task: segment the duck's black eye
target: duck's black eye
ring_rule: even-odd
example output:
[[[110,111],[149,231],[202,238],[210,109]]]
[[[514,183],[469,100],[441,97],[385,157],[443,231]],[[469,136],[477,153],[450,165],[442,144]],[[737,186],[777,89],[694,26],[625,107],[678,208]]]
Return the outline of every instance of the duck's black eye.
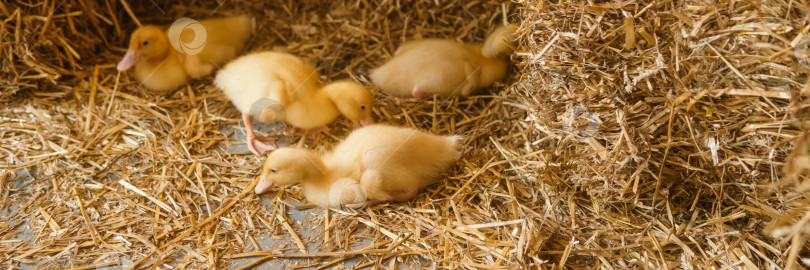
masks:
[[[271,169],[271,171],[270,169],[271,173],[276,173],[276,169]]]
[[[149,43],[149,41],[144,41],[142,44],[142,46],[147,46]]]
[[[364,106],[359,107],[362,109],[360,110],[364,110],[367,108]]]

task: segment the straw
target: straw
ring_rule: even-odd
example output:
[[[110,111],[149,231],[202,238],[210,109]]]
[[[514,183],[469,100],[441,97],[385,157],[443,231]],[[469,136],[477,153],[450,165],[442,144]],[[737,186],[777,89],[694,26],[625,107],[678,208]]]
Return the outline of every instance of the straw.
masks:
[[[737,268],[780,269],[809,267],[810,210],[810,140],[807,117],[807,53],[800,50],[807,40],[807,3],[800,1],[516,1],[251,1],[235,0],[199,2],[187,7],[173,1],[79,0],[32,3],[0,1],[0,212],[0,264],[5,268],[36,267],[89,269],[110,266],[134,269],[256,267],[269,261],[295,267],[336,268],[349,259],[355,267],[408,265],[412,268],[561,269],[718,269]],[[311,208],[297,186],[259,196],[252,193],[264,158],[245,152],[225,151],[243,145],[241,115],[207,76],[169,93],[154,93],[140,86],[131,72],[119,73],[114,67],[126,51],[129,33],[141,24],[168,25],[180,17],[199,19],[248,13],[257,18],[257,32],[247,45],[249,51],[278,49],[300,56],[319,67],[322,82],[350,79],[367,85],[375,97],[374,117],[379,122],[462,136],[463,157],[434,184],[408,202],[388,202],[359,211],[316,209],[299,219],[292,212]],[[402,42],[420,38],[441,38],[477,43],[504,21],[518,24],[518,40],[508,78],[471,97],[421,100],[390,97],[369,83],[368,72],[388,60]],[[316,151],[327,152],[353,129],[343,117],[331,125],[329,133],[301,143]],[[276,246],[262,246],[264,237],[276,240]]]

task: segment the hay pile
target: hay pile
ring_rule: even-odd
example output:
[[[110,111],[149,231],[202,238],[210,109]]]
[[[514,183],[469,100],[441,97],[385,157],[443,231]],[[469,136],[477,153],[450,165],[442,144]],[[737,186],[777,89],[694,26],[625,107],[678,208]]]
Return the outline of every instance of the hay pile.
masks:
[[[799,65],[793,49],[807,32],[807,3],[774,1],[735,2],[695,1],[649,1],[559,4],[536,0],[521,7],[524,48],[521,81],[515,85],[522,97],[517,100],[529,112],[524,125],[534,128],[528,140],[516,144],[510,157],[522,160],[520,174],[538,173],[539,188],[551,199],[547,207],[562,224],[547,241],[545,248],[562,252],[560,259],[586,267],[603,264],[619,268],[719,268],[780,269],[788,265],[796,266],[798,253],[808,259],[808,218],[807,181],[800,190],[783,178],[782,165],[808,153],[806,149],[786,161],[796,139],[807,132],[804,121],[806,102],[799,92],[805,84],[807,67]],[[806,179],[806,173],[792,179]],[[800,167],[808,168],[806,159]],[[799,173],[788,168],[788,174]]]
[[[269,260],[291,266],[331,267],[353,258],[359,266],[404,264],[456,268],[694,268],[806,266],[808,226],[808,136],[804,122],[806,103],[800,93],[807,78],[792,49],[806,33],[806,2],[733,3],[654,1],[592,3],[469,1],[320,1],[316,3],[228,1],[181,6],[169,1],[78,1],[31,3],[0,3],[3,60],[0,135],[2,200],[0,204],[0,264],[4,266],[74,267],[80,269],[117,265],[129,268],[227,267],[241,257],[258,263]],[[520,42],[512,75],[486,95],[463,99],[410,100],[390,98],[372,88],[378,101],[375,116],[381,122],[410,126],[441,134],[459,134],[465,136],[464,156],[442,184],[431,187],[412,202],[379,205],[358,213],[318,209],[301,221],[290,216],[291,208],[307,208],[297,187],[255,196],[250,185],[258,175],[262,158],[222,150],[243,143],[234,136],[241,132],[238,112],[207,78],[165,95],[155,95],[139,87],[131,76],[114,71],[136,19],[142,23],[169,24],[178,17],[201,18],[246,13],[258,17],[259,29],[248,50],[282,49],[316,63],[324,81],[348,78],[368,84],[368,70],[384,62],[401,42],[420,37],[440,37],[480,43],[488,31],[506,21],[520,23]],[[307,144],[324,152],[350,130],[348,120],[333,124],[333,132]],[[280,239],[284,243],[258,251],[262,236]],[[316,230],[314,238],[301,233]]]
[[[112,42],[104,33],[113,28],[107,27],[110,21],[119,19],[114,17],[107,17],[107,11],[114,2],[84,1],[52,1],[33,4],[13,2],[0,4],[0,21],[0,44],[2,59],[0,66],[0,102],[9,102],[14,99],[14,94],[21,90],[55,90],[59,92],[65,91],[61,86],[68,82],[76,83],[73,79],[86,77],[92,71],[88,64],[102,63],[101,59],[87,59],[94,56],[86,52],[99,52],[100,46]],[[114,32],[119,35],[123,33],[120,27],[115,27]]]

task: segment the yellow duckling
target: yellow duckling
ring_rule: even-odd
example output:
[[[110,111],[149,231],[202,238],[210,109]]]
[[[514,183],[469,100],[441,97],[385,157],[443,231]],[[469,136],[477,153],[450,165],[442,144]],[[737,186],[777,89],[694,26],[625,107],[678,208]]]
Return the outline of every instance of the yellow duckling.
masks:
[[[409,42],[403,45],[395,52],[394,57],[382,66],[371,71],[370,78],[374,84],[384,91],[396,96],[412,96],[418,98],[426,98],[433,95],[448,96],[468,96],[476,90],[491,86],[494,82],[505,78],[507,67],[507,62],[503,55],[511,50],[514,39],[515,26],[510,25],[498,27],[486,40],[483,45],[465,44],[451,40],[435,39],[428,39]]]
[[[272,152],[268,157],[263,167],[263,174],[255,188],[255,193],[260,194],[277,185],[282,187],[299,183],[306,198],[311,202],[323,207],[339,207],[343,205],[355,208],[367,206],[386,201],[406,201],[412,199],[421,190],[437,181],[437,177],[450,167],[460,157],[459,144],[461,136],[438,136],[414,129],[375,124],[354,130],[347,138],[328,154],[322,157],[309,150],[285,147]]]
[[[261,122],[284,121],[295,127],[307,130],[321,128],[334,121],[341,113],[357,125],[369,124],[373,122],[371,114],[373,98],[366,88],[357,83],[349,81],[338,81],[322,86],[318,82],[319,75],[313,66],[290,54],[269,51],[250,54],[238,58],[225,66],[217,75],[214,83],[218,88],[222,89],[236,107],[241,111],[246,128],[248,148],[257,155],[276,148],[275,138],[255,136],[251,122],[254,116]]]
[[[216,68],[236,56],[244,47],[247,40],[253,31],[255,22],[252,17],[244,16],[231,17],[197,21],[185,18],[178,20],[167,31],[155,25],[146,25],[138,28],[131,35],[128,51],[122,60],[117,64],[117,69],[122,72],[134,67],[134,77],[148,89],[160,92],[170,91],[187,83],[190,78],[198,79],[208,75]]]

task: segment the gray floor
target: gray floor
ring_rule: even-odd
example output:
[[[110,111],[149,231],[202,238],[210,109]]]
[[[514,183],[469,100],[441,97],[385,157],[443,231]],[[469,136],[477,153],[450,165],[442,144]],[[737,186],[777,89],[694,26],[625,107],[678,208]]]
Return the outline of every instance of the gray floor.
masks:
[[[21,241],[29,243],[32,243],[35,232],[31,230],[31,221],[30,217],[26,217],[20,220],[10,215],[18,213],[17,212],[22,205],[11,204],[6,209],[0,210],[0,217],[2,217],[2,221],[12,226],[17,224],[16,229],[22,231],[9,239],[10,241]],[[24,169],[24,170],[15,171],[15,177],[6,181],[14,183],[9,192],[14,192],[18,190],[27,188],[29,184],[33,181],[33,177],[30,175],[28,170]],[[35,264],[21,264],[21,269],[35,269]],[[17,244],[12,242],[12,246]]]

